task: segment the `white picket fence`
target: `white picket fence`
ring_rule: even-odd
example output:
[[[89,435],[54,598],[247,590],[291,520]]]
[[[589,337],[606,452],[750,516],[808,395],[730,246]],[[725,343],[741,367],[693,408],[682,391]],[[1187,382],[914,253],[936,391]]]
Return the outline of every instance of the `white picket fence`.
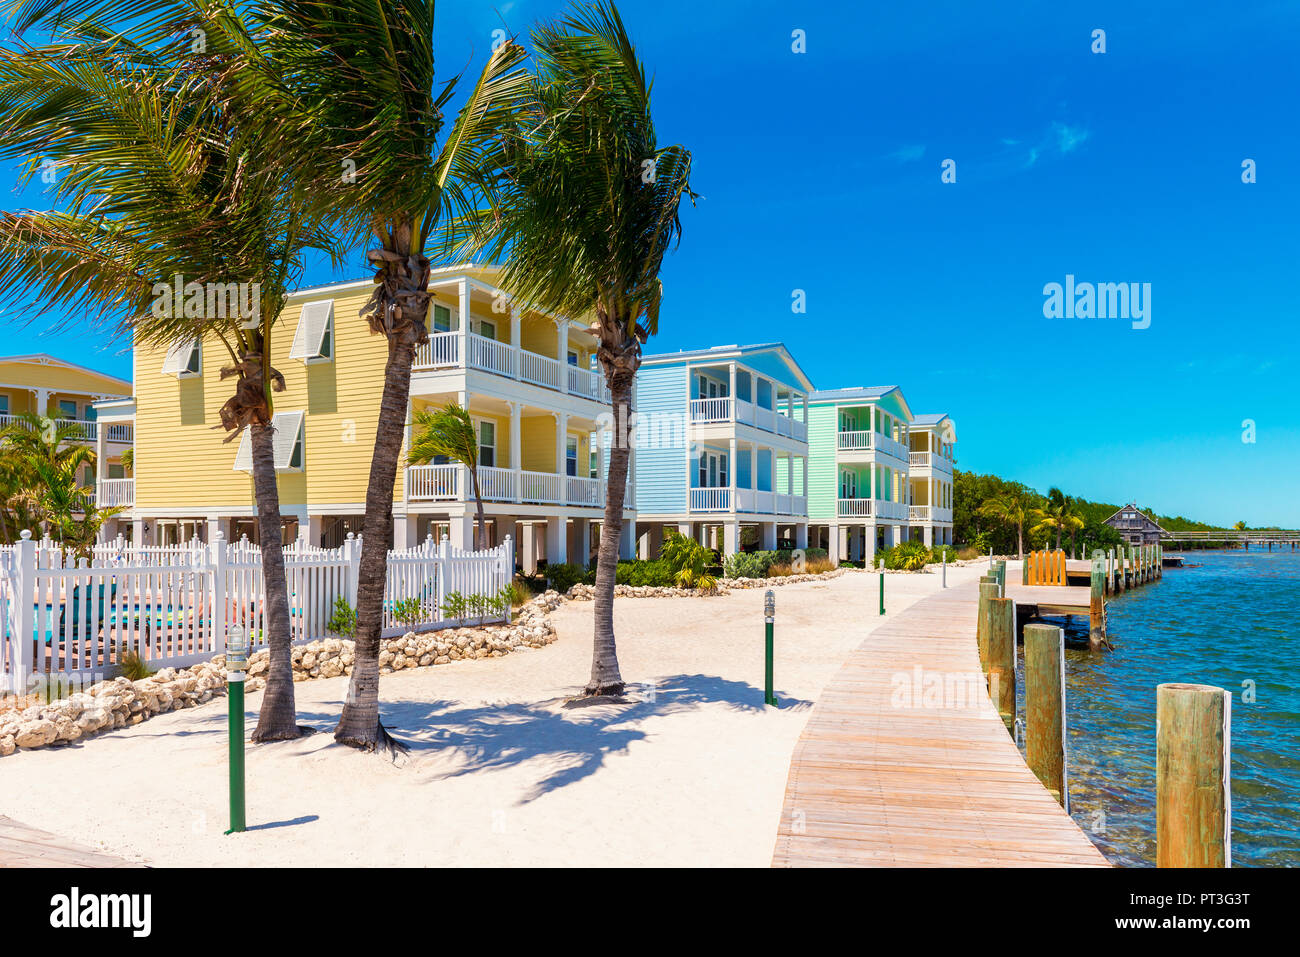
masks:
[[[53,675],[77,685],[110,676],[123,653],[133,652],[152,668],[183,667],[224,652],[228,629],[239,626],[249,638],[250,653],[266,645],[266,601],[260,548],[247,541],[136,547],[122,540],[95,546],[93,559],[75,560],[55,543],[34,541],[26,531],[21,542],[0,551],[0,614],[4,624],[0,647],[0,691],[17,692]],[[445,615],[448,594],[499,598],[512,578],[515,559],[509,537],[498,548],[466,552],[429,540],[414,549],[389,550],[382,628],[383,637],[450,627],[464,622]],[[329,624],[339,597],[355,609],[361,540],[350,535],[340,548],[328,549],[297,542],[284,548],[292,641],[297,644],[329,636]],[[509,603],[480,602],[473,623],[509,620]]]

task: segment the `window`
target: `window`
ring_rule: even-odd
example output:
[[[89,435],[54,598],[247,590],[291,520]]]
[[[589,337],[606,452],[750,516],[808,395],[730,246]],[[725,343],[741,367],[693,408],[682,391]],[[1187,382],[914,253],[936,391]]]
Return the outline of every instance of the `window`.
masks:
[[[301,411],[275,413],[272,420],[275,467],[277,471],[301,471],[304,466],[305,413]],[[252,452],[249,430],[245,429],[242,434],[233,469],[237,471],[252,472]]]
[[[162,368],[162,374],[175,375],[179,378],[197,376],[201,374],[201,344],[197,338],[177,340],[169,349]]]
[[[485,320],[478,320],[478,334],[487,339],[495,340],[496,336],[496,328],[495,323]]]
[[[88,488],[92,488],[95,484],[96,479],[94,466],[87,464],[82,468],[82,486]]]
[[[576,437],[570,436],[566,437],[565,474],[573,477],[577,477],[578,449],[578,441]]]
[[[700,455],[700,487],[707,488],[716,488],[729,487],[729,481],[727,471],[727,457],[720,453],[705,452]]]
[[[76,400],[58,400],[58,417],[62,419],[76,419],[78,410]]]
[[[301,311],[289,355],[291,359],[298,359],[307,364],[331,360],[333,356],[333,299],[304,303]]]
[[[479,421],[479,466],[495,467],[495,423],[488,421]]]
[[[840,498],[845,499],[852,499],[857,497],[857,476],[855,472],[849,471],[841,472],[840,487]]]
[[[569,349],[567,357],[568,365],[576,367],[579,365],[579,357],[577,352]]]
[[[0,394],[0,415],[5,415],[9,414],[10,407],[9,404],[9,396],[6,394]]]
[[[599,477],[599,466],[597,456],[598,453],[593,449],[589,454],[589,477],[595,479]]]
[[[433,308],[433,325],[432,330],[434,333],[451,331],[451,311],[449,307],[434,303]]]
[[[108,466],[108,479],[121,479],[125,478],[125,469],[123,465],[119,463],[115,464],[111,463]]]

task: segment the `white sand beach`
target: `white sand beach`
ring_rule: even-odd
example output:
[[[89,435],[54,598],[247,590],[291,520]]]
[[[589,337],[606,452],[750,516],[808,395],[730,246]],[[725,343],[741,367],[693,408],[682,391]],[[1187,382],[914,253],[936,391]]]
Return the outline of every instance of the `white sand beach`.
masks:
[[[628,703],[565,704],[585,683],[590,668],[592,604],[567,602],[552,617],[560,640],[547,648],[385,675],[381,687],[383,719],[412,752],[396,761],[336,746],[330,733],[340,711],[346,677],[297,683],[299,720],[323,732],[292,742],[247,749],[248,832],[227,837],[226,699],[67,746],[20,753],[0,760],[0,814],[120,857],[162,866],[449,866],[604,865],[767,866],[771,858],[792,750],[813,704],[848,652],[879,624],[875,574],[851,572],[836,579],[777,587],[776,670],[780,710],[763,709],[762,590],[739,591],[714,598],[617,599],[616,628]],[[938,574],[887,575],[887,608],[890,616],[941,587]],[[976,579],[984,564],[948,569],[949,584]],[[248,701],[250,732],[261,698],[256,693]]]

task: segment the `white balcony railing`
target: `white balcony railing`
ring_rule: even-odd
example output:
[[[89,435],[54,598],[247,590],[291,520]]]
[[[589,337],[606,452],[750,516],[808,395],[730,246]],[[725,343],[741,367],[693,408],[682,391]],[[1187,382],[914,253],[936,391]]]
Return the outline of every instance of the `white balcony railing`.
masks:
[[[941,507],[925,505],[912,505],[907,508],[909,521],[925,523],[936,522],[952,522],[952,509]]]
[[[909,465],[912,467],[930,467],[931,452],[923,451],[911,451],[909,457]]]
[[[610,395],[602,376],[590,370],[568,365],[554,358],[471,333],[468,337],[468,367],[513,379],[518,379],[556,391],[563,391],[608,403]],[[413,367],[413,371],[427,371],[466,367],[460,352],[460,336],[458,332],[431,333],[417,348]]]
[[[105,441],[115,443],[130,444],[133,440],[133,424],[102,423],[92,420],[56,418],[59,428],[70,428],[69,441],[97,441],[101,424],[105,430]],[[23,416],[5,414],[0,416],[0,429],[15,426],[25,429],[30,429],[30,424]]]
[[[605,485],[600,479],[494,467],[481,466],[478,470],[479,488],[484,501],[541,504],[561,504],[590,507],[603,507],[605,502]],[[410,501],[473,501],[473,487],[466,469],[459,464],[410,466],[406,471],[406,498]],[[624,503],[627,508],[635,507],[630,481]]]
[[[745,400],[728,397],[703,398],[689,401],[689,414],[691,423],[720,423],[733,422],[748,425],[802,442],[808,440],[806,423],[791,418],[772,409],[761,407]]]
[[[732,408],[732,400],[728,398],[691,399],[690,406],[690,415],[691,421],[701,423],[726,422],[731,420]]]
[[[873,449],[873,433],[869,431],[840,431],[838,435],[838,449],[849,451],[861,451]]]
[[[875,510],[878,518],[899,520],[904,522],[908,517],[908,510],[909,506],[905,503],[901,503],[882,500],[876,500]]]
[[[870,517],[872,513],[872,499],[866,498],[840,498],[838,502],[837,514],[841,517]]]
[[[691,511],[730,511],[730,488],[691,488],[690,493],[690,501]]]
[[[130,507],[134,505],[134,479],[102,479],[97,484],[95,499],[97,505],[102,508],[115,507]]]
[[[952,462],[943,455],[927,451],[911,451],[909,457],[909,463],[911,468],[928,468],[951,473],[952,469]]]
[[[909,461],[910,450],[902,443],[888,436],[877,433],[874,439],[877,451],[890,455],[905,462]]]

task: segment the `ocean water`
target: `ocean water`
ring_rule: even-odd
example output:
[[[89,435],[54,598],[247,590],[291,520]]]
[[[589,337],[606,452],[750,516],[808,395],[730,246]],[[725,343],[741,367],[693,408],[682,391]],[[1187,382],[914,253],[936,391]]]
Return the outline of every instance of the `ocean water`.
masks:
[[[1300,551],[1272,550],[1185,553],[1185,560],[1203,567],[1166,570],[1162,579],[1111,599],[1107,627],[1117,650],[1096,656],[1085,649],[1067,649],[1067,709],[1071,815],[1113,863],[1128,866],[1155,866],[1155,688],[1164,682],[1192,682],[1218,686],[1233,692],[1231,735],[1232,853],[1233,866],[1300,866]]]

